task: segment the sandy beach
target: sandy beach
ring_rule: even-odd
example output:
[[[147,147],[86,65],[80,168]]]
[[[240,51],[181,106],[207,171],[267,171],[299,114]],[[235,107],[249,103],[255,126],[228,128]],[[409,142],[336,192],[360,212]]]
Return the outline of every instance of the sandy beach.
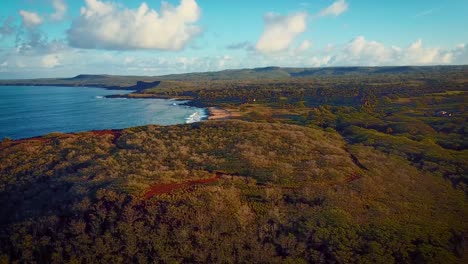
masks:
[[[208,109],[209,115],[208,120],[218,120],[227,119],[231,117],[233,115],[227,110],[222,108],[216,107],[209,107]]]

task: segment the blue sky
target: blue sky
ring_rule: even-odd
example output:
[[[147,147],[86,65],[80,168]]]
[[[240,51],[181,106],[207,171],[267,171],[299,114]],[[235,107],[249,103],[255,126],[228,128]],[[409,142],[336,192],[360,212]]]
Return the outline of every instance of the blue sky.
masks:
[[[164,2],[157,0],[1,0],[0,8],[0,78],[66,77],[84,73],[109,74],[149,75],[270,66],[307,67],[468,64],[468,0],[435,1],[431,0],[393,1],[349,0],[276,0],[265,1],[171,0]]]

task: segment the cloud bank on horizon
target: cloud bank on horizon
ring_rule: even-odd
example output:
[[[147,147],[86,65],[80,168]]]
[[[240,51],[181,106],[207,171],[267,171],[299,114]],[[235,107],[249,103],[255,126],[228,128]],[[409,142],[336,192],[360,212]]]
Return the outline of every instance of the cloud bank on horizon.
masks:
[[[208,71],[232,68],[260,67],[273,65],[289,67],[358,66],[468,64],[467,33],[451,34],[444,45],[437,45],[423,39],[428,38],[434,42],[435,24],[440,23],[441,10],[416,5],[414,14],[405,14],[409,26],[400,25],[400,33],[393,36],[397,44],[388,41],[388,34],[380,32],[388,25],[384,18],[380,20],[373,18],[369,9],[372,2],[368,1],[364,6],[357,1],[337,0],[319,1],[290,1],[280,4],[250,3],[215,3],[204,0],[174,0],[170,2],[162,1],[159,7],[154,5],[155,1],[134,1],[86,0],[80,1],[48,0],[49,9],[34,8],[27,0],[19,0],[0,11],[0,78],[16,78],[70,76],[80,73],[95,73],[156,75],[195,71]],[[458,18],[451,14],[454,21],[445,25],[455,27],[468,21],[463,15]],[[457,10],[468,11],[468,5],[460,1]],[[246,6],[240,14],[235,11],[239,5]],[[439,31],[439,35],[450,34],[446,31]],[[396,14],[391,14],[388,20],[395,19]],[[249,11],[248,4],[254,11]],[[410,29],[417,33],[412,35]]]

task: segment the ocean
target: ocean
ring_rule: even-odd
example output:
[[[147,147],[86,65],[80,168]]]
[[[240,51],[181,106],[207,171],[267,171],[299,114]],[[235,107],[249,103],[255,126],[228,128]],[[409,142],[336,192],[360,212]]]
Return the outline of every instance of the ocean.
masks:
[[[207,117],[206,109],[184,106],[182,101],[159,99],[140,99],[104,98],[108,95],[128,93],[132,91],[110,90],[98,88],[76,87],[30,86],[0,86],[0,140],[6,137],[14,139],[33,137],[55,132],[75,132],[92,130],[119,129],[150,124],[169,125],[198,122]]]

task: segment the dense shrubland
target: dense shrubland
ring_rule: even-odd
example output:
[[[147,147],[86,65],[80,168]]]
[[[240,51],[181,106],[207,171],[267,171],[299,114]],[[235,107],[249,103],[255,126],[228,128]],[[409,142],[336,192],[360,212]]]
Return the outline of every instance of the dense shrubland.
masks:
[[[64,263],[195,262],[320,263],[466,263],[468,224],[466,123],[467,81],[464,67],[457,71],[403,74],[353,75],[310,77],[315,73],[296,71],[291,73],[309,77],[290,80],[198,80],[190,82],[166,79],[156,88],[143,91],[146,96],[194,98],[193,104],[221,106],[238,113],[241,120],[219,121],[165,127],[147,126],[115,131],[49,135],[42,138],[18,141],[2,140],[0,147],[0,263]],[[158,184],[185,183],[193,180],[211,178],[217,174],[223,176],[213,183],[182,188],[144,199],[147,190]],[[452,116],[439,116],[440,111],[447,111]]]
[[[216,105],[225,107],[241,114],[241,119],[248,121],[273,123],[278,122],[336,130],[350,143],[358,143],[372,146],[385,152],[396,154],[406,158],[419,168],[435,173],[449,180],[458,188],[467,191],[468,181],[467,123],[468,115],[465,110],[468,98],[468,80],[466,71],[461,73],[455,71],[442,75],[438,74],[430,75],[380,74],[382,75],[321,77],[274,81],[218,81],[204,82],[200,81],[191,83],[176,81],[162,82],[160,87],[143,91],[147,94],[158,96],[177,96],[194,98],[195,105]],[[447,112],[451,116],[440,116],[440,111]]]
[[[349,146],[338,133],[292,125],[251,123],[238,121],[229,121],[167,127],[148,126],[123,130],[116,140],[112,134],[98,136],[92,133],[50,136],[44,140],[31,140],[19,143],[5,141],[1,150],[1,259],[8,260],[51,262],[193,262],[330,262],[457,262],[463,251],[463,237],[467,227],[463,217],[467,216],[464,194],[454,189],[440,177],[420,171],[404,159],[359,145]],[[209,177],[216,170],[229,175],[210,185],[197,187],[191,191],[181,190],[144,201],[142,194],[152,183],[185,181],[189,179]]]

